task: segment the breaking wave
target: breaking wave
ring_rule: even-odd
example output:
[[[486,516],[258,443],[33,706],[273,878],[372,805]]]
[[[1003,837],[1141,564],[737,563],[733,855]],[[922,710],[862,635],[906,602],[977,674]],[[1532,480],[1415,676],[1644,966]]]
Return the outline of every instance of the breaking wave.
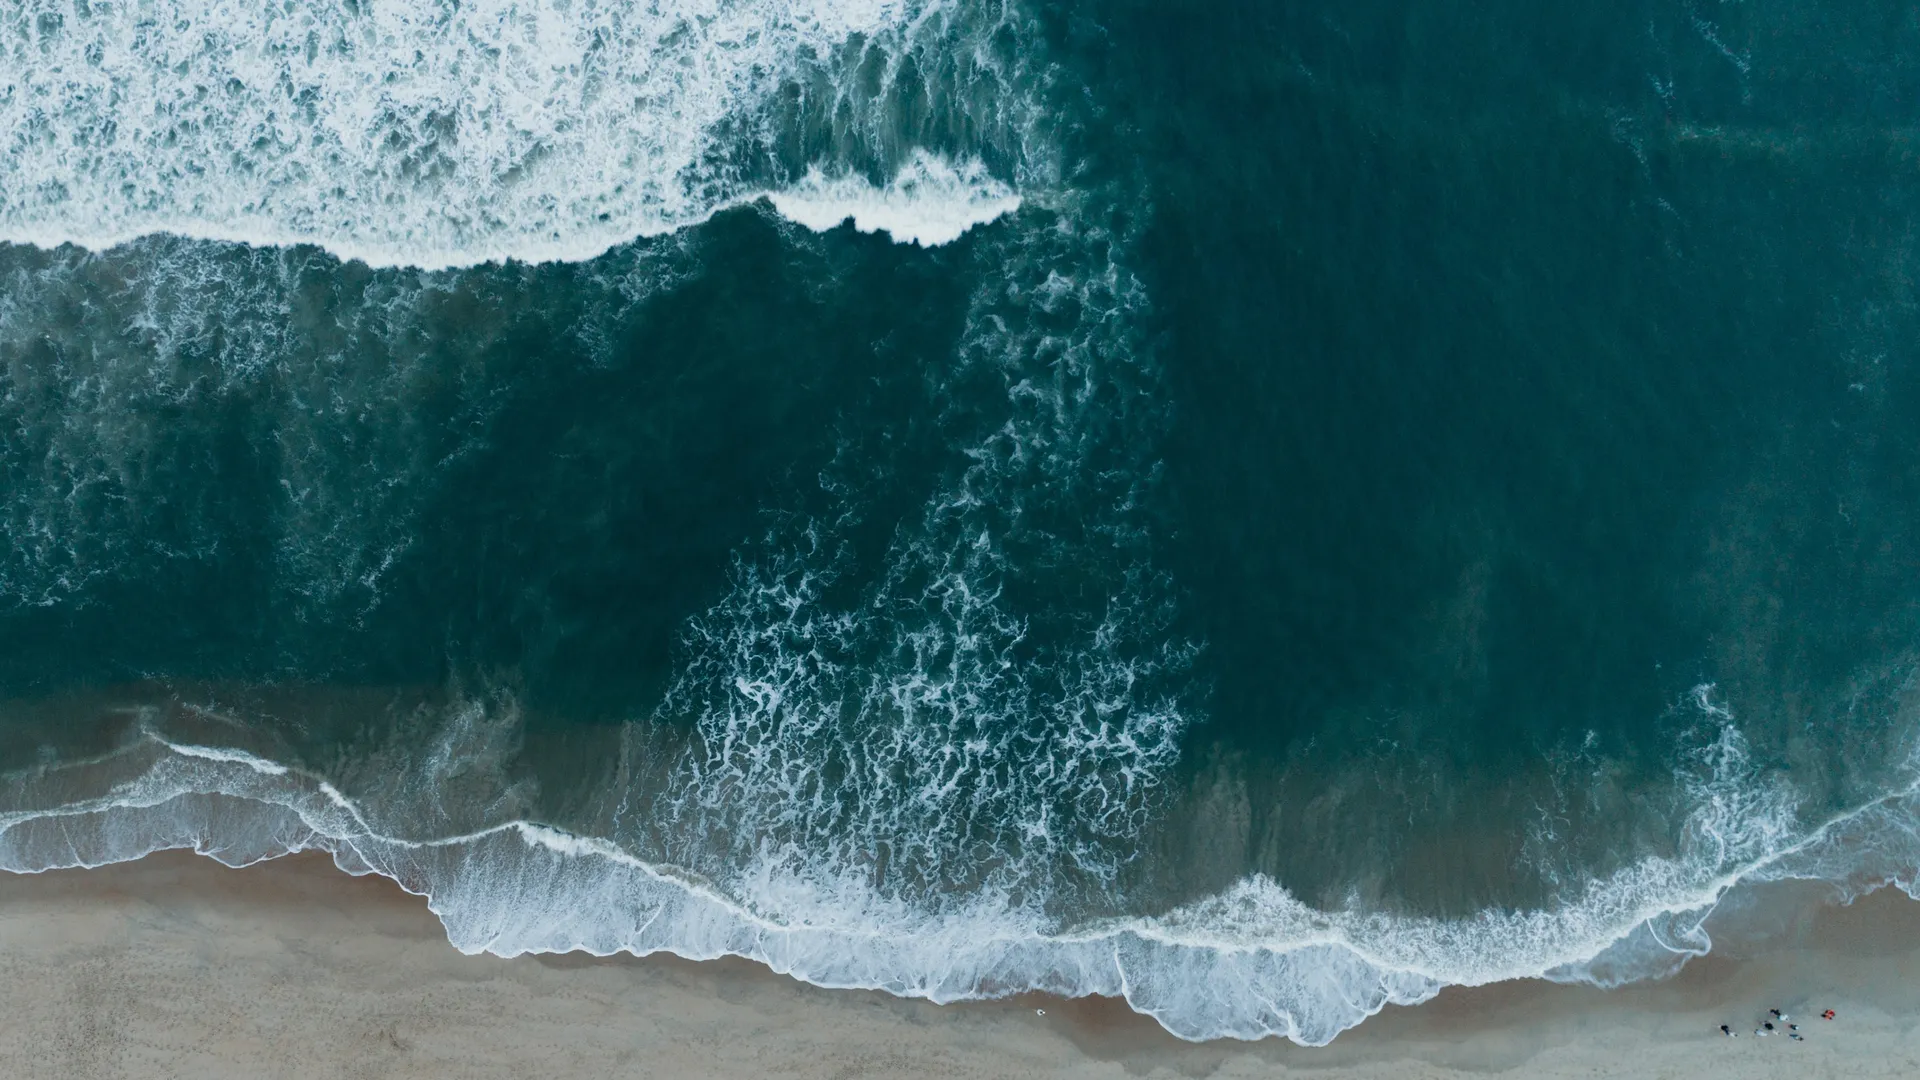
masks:
[[[814,167],[795,185],[767,196],[781,216],[816,231],[825,231],[850,220],[859,232],[885,232],[897,241],[935,247],[955,240],[969,229],[1017,210],[1021,200],[1008,186],[993,178],[977,160],[956,165],[920,151],[883,187],[876,187],[862,176],[846,175],[830,178]]]
[[[626,726],[596,828],[552,824],[533,797],[472,768],[491,705],[458,711],[438,744],[362,784],[253,751],[179,738],[152,722],[105,756],[18,772],[0,784],[0,868],[30,874],[189,847],[234,866],[308,849],[426,896],[462,951],[739,955],[821,986],[874,988],[946,1002],[1030,991],[1122,997],[1184,1039],[1281,1037],[1319,1045],[1388,1005],[1422,1002],[1444,987],[1534,977],[1608,985],[1663,974],[1710,947],[1709,919],[1736,889],[1778,878],[1912,883],[1919,785],[1814,824],[1793,788],[1756,765],[1735,722],[1703,687],[1692,702],[1705,734],[1681,756],[1674,849],[1566,889],[1551,906],[1450,918],[1312,907],[1258,874],[1199,900],[1139,910],[1140,845],[1177,807],[1173,778],[1197,711],[1183,679],[1197,648],[1174,629],[1174,588],[1149,555],[1166,396],[1132,259],[1141,185],[1111,179],[1068,194],[1036,125],[1039,75],[1002,42],[1012,9],[902,0],[677,3],[543,2],[78,5],[28,0],[0,20],[0,54],[18,76],[0,99],[0,240],[51,249],[9,259],[0,301],[0,349],[10,392],[0,407],[20,468],[0,516],[0,594],[15,607],[80,606],[92,581],[152,574],[223,550],[221,507],[179,506],[167,472],[170,410],[226,395],[274,421],[270,599],[312,625],[345,625],[382,602],[382,577],[411,544],[427,476],[462,454],[504,394],[472,360],[513,337],[501,300],[527,279],[428,272],[503,260],[581,262],[568,294],[579,315],[536,326],[593,352],[688,269],[669,243],[635,245],[759,199],[804,230],[852,227],[931,247],[1003,218],[952,257],[973,283],[953,355],[932,367],[925,391],[944,465],[882,530],[867,529],[862,467],[838,459],[817,477],[824,512],[786,517],[738,546],[721,599],[688,623],[657,714]],[[469,380],[440,427],[416,422],[409,395],[451,369]],[[459,343],[418,341],[434,318],[467,334]],[[855,552],[859,530],[885,533],[876,560]],[[109,335],[74,313],[125,312]],[[337,258],[389,269],[343,276]]]
[[[344,259],[431,269],[503,260],[585,260],[623,243],[700,223],[719,210],[790,189],[797,220],[837,225],[827,206],[846,206],[903,239],[936,244],[1012,205],[1007,180],[1019,180],[1017,74],[982,44],[1008,15],[985,4],[959,9],[920,0],[698,0],[670,5],[533,0],[239,5],[191,0],[130,4],[27,0],[0,16],[0,54],[12,74],[0,101],[0,241],[105,249],[154,232],[262,246],[316,244]],[[976,156],[994,152],[1007,179],[995,180]]]
[[[376,814],[318,775],[232,749],[170,741],[148,726],[118,750],[96,759],[13,776],[0,815],[0,866],[17,873],[105,865],[169,848],[190,848],[234,867],[298,851],[324,850],[349,874],[381,873],[428,900],[455,946],[468,953],[671,953],[694,959],[739,955],[820,986],[870,988],[947,1003],[1030,991],[1119,996],[1184,1039],[1282,1037],[1318,1046],[1387,1005],[1423,1002],[1445,987],[1531,977],[1609,985],[1666,973],[1711,946],[1704,924],[1731,892],[1753,883],[1788,878],[1829,879],[1840,862],[1854,888],[1895,880],[1912,893],[1911,873],[1872,875],[1878,865],[1915,866],[1911,824],[1920,818],[1920,782],[1809,829],[1793,829],[1788,793],[1756,781],[1740,732],[1728,724],[1691,760],[1689,844],[1675,857],[1645,859],[1545,911],[1485,911],[1464,920],[1321,911],[1298,902],[1280,884],[1256,876],[1217,896],[1159,915],[1076,922],[1051,918],[1003,889],[985,889],[937,911],[888,895],[857,873],[826,873],[794,863],[774,844],[722,879],[641,858],[616,841],[515,818],[463,833],[417,835],[380,825]],[[49,809],[33,806],[57,792],[68,794]]]

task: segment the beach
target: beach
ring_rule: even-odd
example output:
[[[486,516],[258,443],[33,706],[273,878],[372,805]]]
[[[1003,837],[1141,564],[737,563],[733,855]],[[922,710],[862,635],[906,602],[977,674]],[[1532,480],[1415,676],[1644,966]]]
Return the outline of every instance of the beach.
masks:
[[[1912,3],[1542,5],[1528,0],[308,0],[0,1],[0,1017],[0,1080],[16,1077],[1485,1077],[1918,1075],[1920,891],[1920,20]],[[1772,1009],[1802,1028],[1759,1036]]]
[[[350,878],[321,856],[292,856],[236,871],[189,853],[171,852],[104,869],[0,877],[0,1072],[11,1077],[831,1077],[1239,1077],[1289,1075],[1344,1078],[1740,1076],[1744,1077],[1907,1076],[1920,1066],[1919,905],[1888,888],[1849,906],[1805,911],[1787,939],[1750,960],[1715,953],[1670,980],[1607,991],[1530,981],[1447,991],[1424,1006],[1391,1009],[1322,1049],[1281,1042],[1185,1044],[1114,1002],[1039,997],[952,1006],[804,985],[744,961],[690,962],[671,957],[465,956],[451,947],[425,902],[380,877]],[[1783,1007],[1808,1036],[1805,1042],[1751,1036],[1768,1007]],[[1720,1022],[1744,1031],[1736,1041],[1718,1034]]]

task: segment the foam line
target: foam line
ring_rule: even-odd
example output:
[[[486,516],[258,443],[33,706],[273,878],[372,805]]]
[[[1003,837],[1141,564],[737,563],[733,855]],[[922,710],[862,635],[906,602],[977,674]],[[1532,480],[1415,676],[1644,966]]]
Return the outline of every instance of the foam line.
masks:
[[[943,913],[917,912],[848,880],[799,880],[793,867],[768,862],[740,876],[738,897],[671,867],[653,865],[609,841],[522,819],[439,837],[402,837],[375,830],[359,807],[317,776],[242,752],[175,743],[150,731],[121,751],[79,767],[114,777],[108,793],[54,807],[0,812],[0,866],[21,874],[130,860],[164,848],[192,848],[233,866],[303,850],[328,850],[345,871],[382,873],[428,899],[457,949],[508,956],[531,952],[673,953],[697,960],[735,954],[820,986],[883,990],[943,1002],[1032,991],[1119,996],[1184,1039],[1284,1037],[1317,1046],[1390,1004],[1418,1004],[1444,988],[1534,976],[1584,981],[1576,969],[1642,935],[1659,942],[1668,923],[1694,928],[1739,883],[1809,874],[1807,860],[1832,847],[1838,835],[1877,817],[1913,818],[1920,782],[1886,795],[1711,875],[1696,876],[1674,860],[1646,859],[1554,911],[1488,912],[1461,921],[1313,911],[1270,880],[1255,877],[1216,897],[1161,915],[1076,928],[1049,927],[998,897],[982,897]],[[1676,946],[1682,956],[1706,951],[1704,938]]]

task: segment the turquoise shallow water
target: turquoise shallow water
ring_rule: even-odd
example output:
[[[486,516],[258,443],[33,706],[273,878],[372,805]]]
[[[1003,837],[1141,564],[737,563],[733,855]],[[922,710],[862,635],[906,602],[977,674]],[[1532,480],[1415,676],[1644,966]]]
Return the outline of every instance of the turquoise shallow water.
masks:
[[[158,13],[35,1],[0,10],[0,380],[0,865],[26,872],[191,845],[233,863],[311,847],[429,894],[459,948],[746,954],[806,980],[953,1000],[1033,989],[1122,995],[1184,1037],[1329,1039],[1381,1007],[1459,984],[1538,976],[1605,983],[1659,975],[1712,946],[1706,917],[1736,918],[1750,882],[1804,876],[1850,891],[1914,877],[1916,510],[1915,130],[1920,20],[1897,5],[1641,4],[1574,12],[1521,4],[1034,4],[338,5],[257,12],[175,0]]]

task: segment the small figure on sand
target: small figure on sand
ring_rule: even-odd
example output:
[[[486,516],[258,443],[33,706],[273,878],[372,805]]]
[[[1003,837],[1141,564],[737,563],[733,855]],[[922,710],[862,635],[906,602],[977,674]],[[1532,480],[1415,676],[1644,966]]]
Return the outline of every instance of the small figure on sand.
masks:
[[[1785,1021],[1790,1018],[1778,1008],[1773,1008],[1768,1011],[1776,1020]]]
[[[1733,1037],[1737,1037],[1737,1033],[1731,1030],[1730,1026],[1725,1024],[1720,1025],[1720,1029],[1724,1035],[1731,1038]]]
[[[1798,1041],[1804,1041],[1804,1037],[1797,1032],[1790,1032],[1788,1036],[1791,1040]]]
[[[1753,1033],[1757,1037],[1768,1037],[1772,1032],[1766,1028],[1756,1028]]]
[[[1773,1023],[1769,1021],[1763,1023],[1763,1027],[1768,1034],[1774,1033],[1776,1029]]]
[[[1821,1018],[1825,1020],[1834,1020],[1836,1017],[1836,1012],[1832,1009],[1828,1009],[1821,1013]]]

